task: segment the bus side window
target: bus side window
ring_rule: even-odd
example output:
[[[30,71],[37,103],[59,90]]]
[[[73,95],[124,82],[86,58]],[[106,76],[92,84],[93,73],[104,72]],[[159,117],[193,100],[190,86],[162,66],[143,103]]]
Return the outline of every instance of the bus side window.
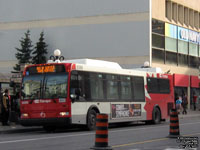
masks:
[[[119,100],[119,82],[118,77],[117,75],[107,74],[106,77],[106,96],[109,101]]]
[[[142,77],[133,76],[133,83],[132,81],[133,87],[133,93],[134,101],[143,102],[145,101],[145,97],[144,86],[144,78]]]
[[[88,72],[84,72],[84,76],[83,74],[84,79],[82,85],[82,86],[84,90],[85,98],[87,101],[91,101],[91,94],[90,79],[90,73]]]
[[[79,73],[75,71],[71,73],[70,89],[70,95],[72,94],[76,96],[75,100],[85,100],[85,95],[83,89],[83,75],[79,74]]]
[[[101,100],[104,99],[104,95],[103,91],[104,93],[103,89],[104,91],[103,84],[103,75],[99,73],[91,73],[90,76],[90,82],[89,80],[90,84],[89,82],[90,86],[90,92],[91,100],[93,101],[97,100]]]
[[[149,89],[147,89],[149,93],[165,94],[169,94],[170,92],[170,86],[169,79],[158,78],[154,78],[148,77],[147,80],[147,88]]]
[[[79,96],[79,100],[84,101],[85,101],[86,97],[84,85],[84,72],[79,72],[78,75],[78,87],[79,91],[78,89],[79,94],[78,92]]]

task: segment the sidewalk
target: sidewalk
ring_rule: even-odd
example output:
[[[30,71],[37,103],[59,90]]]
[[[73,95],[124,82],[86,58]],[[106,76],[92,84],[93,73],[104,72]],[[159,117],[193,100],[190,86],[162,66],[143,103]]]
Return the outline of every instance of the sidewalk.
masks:
[[[200,111],[197,109],[196,111],[192,110],[187,110],[187,114],[185,115],[184,113],[184,116],[181,112],[179,115],[179,119],[181,119],[189,117],[200,117]]]
[[[19,128],[23,128],[19,125],[14,124],[16,123],[12,123],[8,126],[2,126],[1,122],[0,125],[0,132],[10,130],[14,130]]]
[[[24,129],[37,128],[39,127],[34,127],[36,126],[32,127],[26,127],[19,125],[21,124],[16,124],[13,122],[10,123],[10,126],[2,126],[1,121],[0,124],[0,134],[3,130],[3,132],[8,131],[16,130],[17,128],[17,130]],[[198,110],[194,111],[192,110],[188,110],[187,113],[187,115],[185,115],[181,114],[183,113],[179,114],[179,119],[182,119],[190,117],[200,117],[200,111]]]
[[[9,126],[2,126],[1,121],[0,123],[0,135],[2,132],[6,132],[18,130],[25,130],[23,129],[27,130],[38,129],[43,127],[41,126],[33,126],[25,127],[19,124],[15,124],[14,122],[11,122]]]

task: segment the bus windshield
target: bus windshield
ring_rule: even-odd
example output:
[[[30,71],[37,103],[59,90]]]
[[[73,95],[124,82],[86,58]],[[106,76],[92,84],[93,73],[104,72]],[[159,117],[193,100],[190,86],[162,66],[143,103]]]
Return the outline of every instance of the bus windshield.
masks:
[[[22,87],[22,93],[21,95],[23,100],[30,99],[42,99],[61,98],[66,98],[67,96],[67,84],[68,76],[66,73],[63,73],[59,74],[42,74],[26,76],[23,78]]]

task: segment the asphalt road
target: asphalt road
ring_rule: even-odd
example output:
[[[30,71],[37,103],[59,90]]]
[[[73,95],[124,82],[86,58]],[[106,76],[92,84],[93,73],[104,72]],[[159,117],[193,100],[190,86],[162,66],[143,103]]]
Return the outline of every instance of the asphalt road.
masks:
[[[40,128],[33,128],[13,130],[0,133],[0,150],[88,150],[95,145],[95,131],[88,131],[81,128],[75,127],[71,129],[60,129],[53,133],[47,133]],[[169,132],[169,121],[156,125],[150,125],[135,123],[127,125],[112,125],[109,128],[109,140],[108,144],[112,147],[113,150],[171,150],[180,149],[179,145],[185,143],[182,141],[177,141],[177,138],[168,138]],[[200,145],[200,117],[193,117],[189,118],[184,118],[179,120],[180,133],[185,139],[189,137],[194,140],[194,138],[198,137],[198,141]],[[197,148],[200,149],[200,147]]]

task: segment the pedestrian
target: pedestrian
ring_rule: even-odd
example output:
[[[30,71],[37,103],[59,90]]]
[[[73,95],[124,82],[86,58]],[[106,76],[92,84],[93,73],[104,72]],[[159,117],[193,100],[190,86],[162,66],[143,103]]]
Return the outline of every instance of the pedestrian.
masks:
[[[10,125],[8,124],[9,112],[10,106],[9,93],[8,89],[6,89],[3,94],[2,107],[2,125]]]
[[[197,98],[196,94],[194,92],[193,99],[193,104],[194,112],[196,110],[196,106]]]
[[[200,96],[199,94],[198,101],[198,106],[200,112]]]
[[[15,96],[15,110],[18,116],[20,117],[20,92],[17,92]]]
[[[2,100],[3,96],[1,90],[0,92],[0,122],[2,119]]]
[[[187,114],[187,107],[188,103],[187,96],[188,95],[184,94],[182,99],[182,103],[180,104],[182,104],[182,108],[183,108],[182,114]]]
[[[180,95],[176,101],[176,107],[178,114],[180,113],[181,109],[182,97]]]

